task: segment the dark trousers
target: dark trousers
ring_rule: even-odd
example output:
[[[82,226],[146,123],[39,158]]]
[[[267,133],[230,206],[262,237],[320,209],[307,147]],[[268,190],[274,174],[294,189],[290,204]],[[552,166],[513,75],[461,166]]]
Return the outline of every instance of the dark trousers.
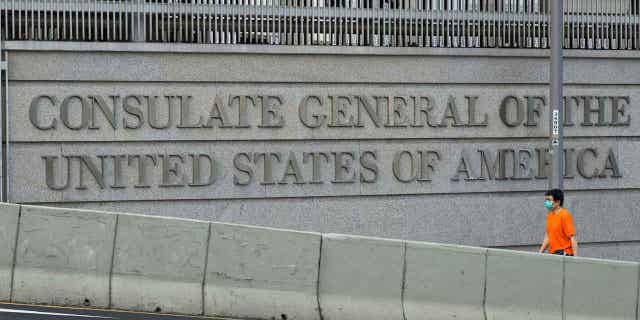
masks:
[[[559,255],[565,255],[565,251],[563,250],[558,250],[556,251],[552,254]],[[573,256],[573,254],[567,254],[567,256]]]

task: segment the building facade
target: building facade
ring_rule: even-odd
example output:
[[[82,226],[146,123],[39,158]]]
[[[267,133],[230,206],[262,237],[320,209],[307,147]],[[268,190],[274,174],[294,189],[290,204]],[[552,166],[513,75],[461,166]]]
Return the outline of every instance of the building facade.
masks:
[[[297,229],[532,250],[543,238],[546,213],[542,200],[549,178],[549,98],[548,1],[527,0],[337,1],[59,1],[1,0],[0,5],[2,47],[3,159],[3,198],[10,202],[132,212]],[[637,1],[565,0],[565,166],[566,206],[573,213],[584,256],[640,260],[640,169],[638,159],[640,80],[640,25]]]

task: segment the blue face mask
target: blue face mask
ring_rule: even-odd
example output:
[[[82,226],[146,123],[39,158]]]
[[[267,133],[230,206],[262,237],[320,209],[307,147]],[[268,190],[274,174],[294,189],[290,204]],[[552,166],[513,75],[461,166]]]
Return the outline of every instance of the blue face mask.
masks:
[[[550,210],[551,209],[553,208],[553,202],[549,200],[545,200],[544,204],[546,208]]]

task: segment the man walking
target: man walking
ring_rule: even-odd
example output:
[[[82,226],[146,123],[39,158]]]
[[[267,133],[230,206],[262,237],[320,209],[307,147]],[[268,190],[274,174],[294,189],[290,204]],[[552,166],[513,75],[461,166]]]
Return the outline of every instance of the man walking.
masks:
[[[545,237],[539,250],[542,254],[548,247],[549,253],[554,254],[572,256],[576,256],[578,252],[578,244],[576,239],[574,226],[572,218],[568,210],[562,207],[564,200],[564,196],[562,190],[557,189],[553,189],[546,192],[545,197],[545,207],[550,210],[547,216],[547,221]]]

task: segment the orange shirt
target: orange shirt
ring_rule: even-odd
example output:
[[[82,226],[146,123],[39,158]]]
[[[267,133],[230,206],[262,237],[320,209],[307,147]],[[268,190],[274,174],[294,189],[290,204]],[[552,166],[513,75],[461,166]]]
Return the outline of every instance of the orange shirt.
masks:
[[[575,230],[571,215],[565,208],[560,208],[557,213],[549,212],[547,218],[547,226],[546,230],[549,241],[549,252],[552,253],[559,250],[565,250],[565,254],[574,254],[571,245],[570,237],[575,236]]]

